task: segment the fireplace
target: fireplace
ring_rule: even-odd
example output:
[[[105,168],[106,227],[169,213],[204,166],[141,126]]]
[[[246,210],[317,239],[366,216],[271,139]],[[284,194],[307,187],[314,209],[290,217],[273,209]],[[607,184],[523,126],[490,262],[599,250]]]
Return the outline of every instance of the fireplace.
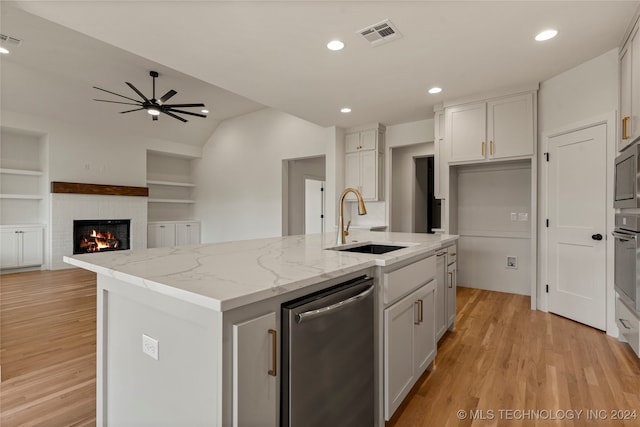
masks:
[[[126,250],[130,249],[130,220],[73,220],[73,231],[74,243],[73,254],[79,254],[111,251]]]

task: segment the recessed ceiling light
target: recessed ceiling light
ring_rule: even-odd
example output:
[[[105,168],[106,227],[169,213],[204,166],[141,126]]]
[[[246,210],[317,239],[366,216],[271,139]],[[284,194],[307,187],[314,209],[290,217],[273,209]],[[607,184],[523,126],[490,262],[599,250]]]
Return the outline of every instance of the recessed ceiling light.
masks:
[[[327,47],[329,50],[336,51],[342,50],[344,47],[344,43],[338,40],[331,40],[327,45]]]
[[[0,47],[0,54],[9,54],[10,51],[7,49],[3,47]]]
[[[546,30],[541,32],[535,36],[535,40],[538,41],[545,41],[554,38],[558,33],[558,31],[551,29],[550,30]]]
[[[204,109],[202,110],[200,111],[205,114],[209,113],[209,110]]]
[[[428,92],[431,94],[436,94],[442,92],[442,88],[438,87],[433,87],[428,90]]]
[[[352,111],[351,108],[347,107],[341,108],[341,113],[350,113]]]

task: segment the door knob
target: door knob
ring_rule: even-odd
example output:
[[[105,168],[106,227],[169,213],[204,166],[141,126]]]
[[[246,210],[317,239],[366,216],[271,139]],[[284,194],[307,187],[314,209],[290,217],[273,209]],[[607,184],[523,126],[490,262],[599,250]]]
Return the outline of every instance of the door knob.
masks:
[[[603,238],[604,237],[600,234],[594,234],[593,236],[592,234],[592,239],[598,241],[602,240]]]

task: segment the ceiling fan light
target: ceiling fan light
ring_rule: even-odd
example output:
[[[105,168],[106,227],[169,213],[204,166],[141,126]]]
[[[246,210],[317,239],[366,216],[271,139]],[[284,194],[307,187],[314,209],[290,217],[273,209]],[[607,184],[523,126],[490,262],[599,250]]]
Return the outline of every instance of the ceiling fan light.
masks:
[[[154,108],[151,108],[147,110],[148,114],[153,115],[151,116],[156,116],[160,115],[160,111],[158,109]]]
[[[2,46],[0,46],[0,54],[8,54],[11,52],[8,49]]]

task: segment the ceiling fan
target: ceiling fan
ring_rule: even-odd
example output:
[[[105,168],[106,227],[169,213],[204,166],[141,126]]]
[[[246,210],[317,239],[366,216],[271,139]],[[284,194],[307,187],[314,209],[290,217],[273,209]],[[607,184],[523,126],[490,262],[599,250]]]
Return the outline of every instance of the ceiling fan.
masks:
[[[142,110],[146,110],[148,114],[152,115],[152,120],[158,120],[158,116],[162,113],[179,120],[183,122],[189,121],[177,115],[176,113],[189,115],[206,118],[207,116],[203,114],[184,111],[176,108],[205,107],[203,103],[183,104],[165,104],[165,102],[178,93],[174,90],[170,90],[160,98],[156,100],[155,89],[155,79],[160,75],[155,71],[150,71],[150,75],[153,79],[153,92],[151,100],[148,98],[132,84],[129,82],[125,82],[142,100],[138,100],[122,95],[94,86],[93,88],[136,102],[134,103],[100,99],[93,99],[96,101],[138,106],[139,108],[119,112],[122,114]]]

